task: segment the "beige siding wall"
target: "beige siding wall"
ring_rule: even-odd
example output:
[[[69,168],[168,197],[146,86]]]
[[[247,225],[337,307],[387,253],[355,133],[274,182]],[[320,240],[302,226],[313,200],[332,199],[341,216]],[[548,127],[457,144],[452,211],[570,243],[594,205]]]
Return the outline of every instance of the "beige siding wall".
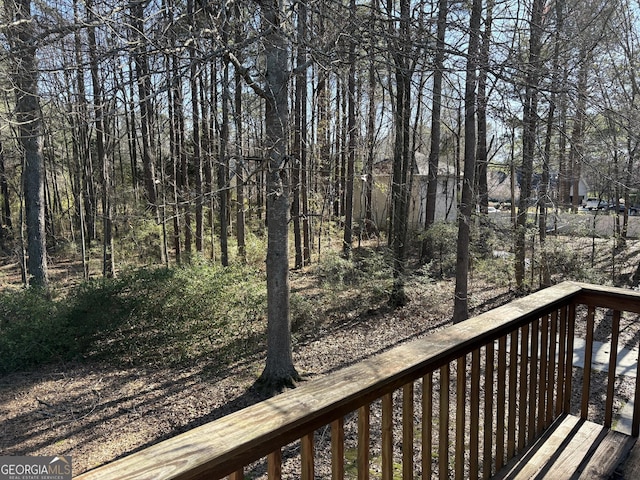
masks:
[[[379,229],[386,229],[389,213],[391,185],[391,177],[387,175],[375,175],[374,180],[374,187],[372,196],[373,212],[373,218]],[[441,176],[438,181],[438,192],[436,204],[436,220],[445,220],[454,221],[456,217],[455,184],[453,177]],[[427,177],[423,175],[415,175],[410,204],[409,219],[409,227],[415,229],[424,225],[426,208]],[[365,200],[363,192],[363,181],[357,178],[354,187],[354,223],[358,222],[365,217]]]

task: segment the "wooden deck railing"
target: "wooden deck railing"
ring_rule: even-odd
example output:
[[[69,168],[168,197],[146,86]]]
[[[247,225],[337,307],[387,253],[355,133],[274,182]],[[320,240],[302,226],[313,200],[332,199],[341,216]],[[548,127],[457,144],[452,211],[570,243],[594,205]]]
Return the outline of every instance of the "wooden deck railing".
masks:
[[[300,387],[177,436],[112,463],[81,475],[79,479],[194,479],[293,478],[383,478],[488,478],[537,437],[560,414],[578,409],[581,418],[601,417],[604,426],[612,426],[616,380],[615,371],[621,318],[625,312],[640,313],[640,292],[567,282],[533,294],[321,378],[303,383]],[[591,366],[596,315],[611,314],[611,329],[606,335],[612,344],[604,410],[599,413],[601,399],[590,399],[592,371]],[[576,331],[586,340],[584,368],[577,369],[573,364]],[[635,389],[632,435],[638,436],[640,421],[640,389]]]

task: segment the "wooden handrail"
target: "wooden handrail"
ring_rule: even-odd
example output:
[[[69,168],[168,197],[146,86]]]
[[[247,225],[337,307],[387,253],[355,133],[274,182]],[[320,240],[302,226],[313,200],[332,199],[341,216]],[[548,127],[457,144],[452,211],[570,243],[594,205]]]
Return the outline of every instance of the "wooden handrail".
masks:
[[[491,344],[492,359],[494,342],[498,339],[498,385],[514,387],[515,371],[508,370],[507,363],[513,366],[514,348],[509,357],[505,354],[506,338],[511,335],[512,346],[517,337],[512,334],[532,322],[537,322],[546,316],[555,339],[554,322],[559,312],[575,302],[605,306],[640,313],[640,293],[613,288],[566,282],[522,298],[425,337],[397,347],[341,370],[304,383],[297,388],[181,434],[77,477],[81,480],[106,479],[216,479],[239,472],[244,466],[278,451],[282,446],[307,437],[305,448],[313,450],[308,435],[324,425],[332,425],[332,436],[340,439],[341,420],[345,415],[359,410],[368,414],[368,406],[375,400],[390,396],[394,391],[436,371],[452,362]],[[555,411],[549,403],[544,414],[544,421],[534,422],[537,430],[546,426]],[[525,378],[520,377],[521,389],[536,389],[533,377],[528,384],[525,362]],[[474,355],[472,373],[474,383],[480,373],[478,360]],[[537,374],[547,381],[555,378],[541,367]],[[545,390],[530,402],[549,398]],[[511,438],[506,449],[511,455],[514,449]],[[497,391],[498,399],[504,403],[505,392]],[[505,452],[504,443],[496,447],[499,453]],[[474,412],[473,423],[478,424],[477,416]],[[344,467],[336,466],[337,472],[344,471]],[[572,349],[572,338],[567,347]],[[561,370],[557,377],[559,386]],[[497,465],[504,463],[501,457]],[[536,365],[540,361],[534,356]]]

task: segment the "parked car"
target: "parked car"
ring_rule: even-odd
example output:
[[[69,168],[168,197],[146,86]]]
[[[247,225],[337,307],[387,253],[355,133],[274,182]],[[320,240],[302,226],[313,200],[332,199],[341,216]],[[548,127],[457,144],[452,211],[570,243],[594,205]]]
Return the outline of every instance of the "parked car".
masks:
[[[638,208],[634,206],[629,206],[628,209],[628,215],[631,216],[636,216],[638,213]],[[619,203],[618,206],[618,212],[623,213],[624,213],[626,207],[624,203]],[[614,211],[616,210],[616,204],[612,203],[614,204],[609,204],[609,210]]]
[[[586,200],[584,207],[587,210],[605,210],[609,208],[609,203],[594,197],[591,197]]]

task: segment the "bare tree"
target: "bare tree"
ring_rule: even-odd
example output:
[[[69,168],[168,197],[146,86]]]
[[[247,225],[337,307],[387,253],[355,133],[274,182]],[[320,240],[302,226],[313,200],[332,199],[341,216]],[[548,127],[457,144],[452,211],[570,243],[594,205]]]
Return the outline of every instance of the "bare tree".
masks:
[[[542,44],[544,0],[534,0],[531,15],[528,59],[526,65],[526,79],[523,115],[523,145],[522,178],[520,185],[520,192],[516,227],[515,250],[515,273],[516,287],[520,289],[524,288],[525,262],[525,240],[528,211],[531,202],[533,166],[537,136],[538,116],[538,101],[539,87],[543,66],[540,56]]]
[[[93,105],[97,160],[101,170],[101,192],[103,227],[103,276],[112,278],[115,274],[115,265],[113,253],[114,248],[113,235],[113,217],[111,179],[110,175],[111,167],[110,161],[105,151],[105,127],[103,97],[103,81],[101,77],[99,68],[98,47],[96,39],[96,27],[97,19],[95,14],[92,0],[87,0],[86,5],[90,27],[88,29],[88,42],[90,61],[90,67],[93,95]]]
[[[353,34],[349,40],[348,55],[348,75],[347,84],[348,102],[347,125],[347,135],[348,135],[346,172],[345,179],[345,196],[344,207],[345,219],[343,241],[343,254],[347,259],[351,256],[353,228],[353,204],[356,151],[356,139],[357,135],[356,126],[356,56],[356,38]],[[355,30],[356,4],[355,0],[350,0],[350,14],[351,24]]]
[[[265,72],[262,86],[251,76],[249,70],[243,67],[231,51],[227,55],[255,93],[265,100],[265,127],[268,156],[265,161],[268,235],[266,264],[267,284],[267,353],[265,367],[257,383],[269,391],[278,391],[287,386],[294,386],[300,377],[293,363],[291,329],[289,264],[288,251],[289,215],[290,211],[287,142],[289,130],[289,114],[288,97],[291,72],[289,68],[289,45],[284,26],[284,5],[282,1],[255,0],[260,7],[263,31],[261,40],[265,50]]]
[[[448,0],[439,0],[438,5],[437,36],[434,62],[433,83],[431,129],[428,175],[427,198],[425,225],[427,229],[434,223],[435,219],[440,153],[441,131],[442,91],[442,85],[444,73],[445,45],[445,39],[447,23]],[[430,256],[428,245],[425,244],[423,250],[425,255]]]
[[[476,98],[478,57],[481,33],[480,29],[482,9],[482,0],[473,0],[471,11],[465,85],[465,96],[464,105],[465,109],[464,146],[464,174],[461,200],[458,213],[458,227],[455,294],[453,320],[456,323],[467,319],[469,315],[468,298],[468,283],[470,232],[474,200],[473,190],[475,173],[476,135]]]
[[[16,101],[15,111],[20,143],[24,154],[23,173],[23,181],[26,225],[27,229],[27,251],[28,255],[27,270],[30,285],[46,287],[48,283],[45,220],[45,178],[43,152],[43,122],[38,93],[38,78],[39,74],[36,57],[36,33],[31,14],[31,0],[6,0],[5,7],[9,21],[7,35],[10,45],[13,63],[13,79],[15,87]]]

